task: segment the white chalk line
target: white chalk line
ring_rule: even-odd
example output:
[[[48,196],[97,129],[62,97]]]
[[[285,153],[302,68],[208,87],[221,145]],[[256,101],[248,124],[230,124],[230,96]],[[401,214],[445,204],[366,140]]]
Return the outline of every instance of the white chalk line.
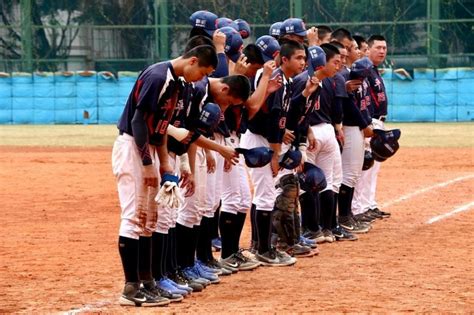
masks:
[[[400,202],[405,201],[413,197],[426,192],[439,188],[441,188],[466,179],[474,178],[474,175],[466,175],[468,176],[463,176],[421,189],[402,196],[394,200],[387,202],[381,206],[385,208],[393,205]],[[92,304],[86,305],[78,309],[73,309],[65,313],[67,314],[79,314],[83,312],[88,311],[96,310],[108,305],[114,303],[110,301],[103,301],[101,302],[97,302]],[[431,218],[427,223],[430,224],[460,212],[465,211],[469,209],[474,206],[474,202],[455,209],[448,213]]]
[[[474,178],[474,175],[469,175],[463,176],[456,178],[440,183],[417,190],[390,201],[386,203],[381,206],[383,208],[389,207],[393,205],[407,200],[423,193],[428,192],[435,189],[444,187],[455,183],[461,181],[472,178]]]
[[[474,201],[473,201],[469,203],[458,207],[447,213],[442,214],[434,217],[430,219],[425,223],[430,224],[431,224],[449,217],[461,212],[463,212],[469,210],[473,207],[474,207]]]

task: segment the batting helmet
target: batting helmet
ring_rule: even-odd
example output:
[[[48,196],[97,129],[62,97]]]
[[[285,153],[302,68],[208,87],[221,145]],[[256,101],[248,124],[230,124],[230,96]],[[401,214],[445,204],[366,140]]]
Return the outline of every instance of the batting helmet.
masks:
[[[363,58],[357,60],[352,64],[350,74],[350,79],[363,79],[369,76],[370,76],[371,70],[373,66],[373,64],[371,60],[367,57],[363,57]]]
[[[250,149],[238,148],[234,149],[239,153],[244,155],[245,161],[247,166],[251,168],[255,168],[262,167],[268,164],[271,160],[274,152],[267,147],[257,147]]]
[[[194,12],[189,19],[191,24],[193,28],[202,28],[208,35],[212,36],[214,32],[217,28],[216,25],[217,15],[211,12],[203,10],[202,10]]]
[[[326,188],[327,184],[324,172],[320,168],[313,164],[306,162],[305,161],[302,173],[298,173],[298,177],[300,184],[300,188],[308,192],[310,191],[314,192],[318,192],[323,190]]]
[[[364,162],[362,168],[362,170],[367,170],[371,168],[374,164],[374,157],[372,156],[372,152],[368,150],[365,150],[364,157]]]
[[[248,22],[242,19],[237,19],[233,21],[238,24],[238,30],[241,35],[243,39],[250,37],[251,33],[251,31],[250,26]]]
[[[219,29],[221,31],[226,35],[225,52],[225,53],[233,62],[237,62],[238,59],[241,55],[241,53],[243,42],[242,38],[239,32],[232,27],[227,26]]]
[[[373,156],[376,161],[382,162],[396,153],[399,148],[398,141],[401,135],[400,129],[387,130],[387,131],[379,129],[374,129],[374,136],[370,139],[370,144]]]
[[[294,169],[300,165],[302,157],[302,153],[298,150],[290,149],[284,154],[280,157],[279,161],[279,165],[284,168],[286,169],[290,169],[290,170]]]
[[[324,51],[321,47],[317,46],[310,46],[308,49],[308,56],[307,60],[308,68],[308,74],[310,77],[313,76],[314,72],[323,67],[326,65],[326,55]]]

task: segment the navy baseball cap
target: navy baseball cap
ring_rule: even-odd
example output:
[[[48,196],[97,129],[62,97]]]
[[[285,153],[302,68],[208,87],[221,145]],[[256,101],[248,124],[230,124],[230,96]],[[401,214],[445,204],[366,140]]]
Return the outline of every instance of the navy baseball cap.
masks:
[[[288,34],[294,34],[300,36],[306,36],[307,34],[306,28],[304,23],[301,19],[297,18],[290,18],[283,21],[283,22],[280,29],[280,36],[282,36]]]
[[[350,74],[350,79],[363,79],[369,76],[370,76],[373,65],[372,61],[367,57],[363,57],[363,58],[357,60],[352,64]]]
[[[241,35],[242,38],[245,39],[251,36],[251,31],[249,23],[242,19],[237,19],[233,21],[238,24],[238,30]]]
[[[241,56],[241,52],[243,43],[242,37],[238,31],[231,27],[230,28],[229,26],[218,29],[226,35],[225,53],[233,62],[237,62],[238,58]]]
[[[280,156],[279,163],[280,166],[286,169],[292,170],[299,166],[301,162],[302,158],[302,153],[298,150],[289,149],[287,152]]]
[[[266,35],[259,37],[256,41],[256,45],[262,53],[262,56],[265,62],[275,59],[273,58],[278,54],[280,50],[280,46],[277,40],[273,37],[268,35]]]
[[[370,144],[372,152],[372,155],[376,161],[383,162],[388,158],[392,156],[398,151],[399,147],[398,141],[401,135],[400,129],[386,130],[374,129],[374,136],[370,139]]]
[[[219,123],[221,115],[221,111],[219,106],[214,103],[206,103],[203,107],[199,115],[197,122],[196,131],[197,135],[201,134],[207,137],[212,136]]]
[[[191,24],[193,28],[200,28],[204,29],[205,32],[211,36],[212,36],[214,32],[217,28],[216,24],[217,24],[216,20],[218,19],[217,15],[211,12],[204,10],[194,12],[189,19]]]
[[[235,29],[236,31],[240,31],[239,30],[238,24],[229,18],[225,17],[221,17],[216,20],[216,25],[218,29],[225,27],[231,27]]]
[[[313,76],[314,72],[315,72],[326,65],[326,55],[324,51],[321,47],[317,46],[310,46],[308,49],[308,55],[307,59],[308,69],[308,74],[310,77]]]
[[[272,36],[279,37],[280,35],[280,30],[283,23],[284,22],[274,22],[270,27],[269,31],[269,35]]]
[[[305,161],[303,168],[303,172],[297,174],[299,180],[300,186],[302,189],[308,192],[310,191],[317,192],[324,190],[327,186],[327,183],[325,175],[322,169],[311,163]]]
[[[267,147],[256,147],[251,149],[238,148],[234,149],[239,153],[244,155],[246,165],[251,168],[255,168],[262,167],[268,164],[271,161],[274,151]]]

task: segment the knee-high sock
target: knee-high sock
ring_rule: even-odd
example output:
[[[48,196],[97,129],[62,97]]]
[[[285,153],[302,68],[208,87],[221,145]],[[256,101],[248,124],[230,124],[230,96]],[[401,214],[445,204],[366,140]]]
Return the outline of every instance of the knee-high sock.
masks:
[[[176,228],[170,228],[168,232],[167,240],[168,246],[167,244],[169,260],[167,258],[167,262],[166,271],[167,273],[172,274],[178,269],[177,257],[176,240]]]
[[[208,261],[209,259],[208,250],[212,248],[212,244],[211,241],[212,241],[210,233],[211,225],[211,218],[203,217],[201,221],[201,225],[200,225],[198,241],[196,255],[197,259],[204,263]]]
[[[123,236],[119,236],[118,245],[119,252],[121,259],[125,277],[126,282],[138,282],[140,278],[139,277],[138,268],[139,260],[139,240],[128,238]]]
[[[221,257],[224,259],[230,256],[235,253],[234,250],[234,245],[233,245],[236,231],[235,230],[236,223],[237,219],[237,215],[225,212],[221,212],[219,220],[219,230],[220,228],[222,246],[221,253]]]
[[[182,268],[189,267],[189,254],[192,250],[192,255],[194,255],[194,245],[195,241],[192,237],[193,233],[193,228],[189,228],[178,223],[176,225],[176,240],[177,262],[179,267]]]
[[[351,215],[351,206],[354,189],[350,187],[343,184],[342,184],[340,188],[338,199],[339,212],[339,216],[344,217],[342,216],[347,216]]]
[[[257,226],[256,228],[257,223],[256,212],[256,205],[254,204],[252,204],[250,212],[251,220],[251,239],[253,242],[257,242],[258,241]]]
[[[163,264],[164,254],[164,246],[165,248],[164,239],[164,234],[155,232],[152,235],[152,270],[153,278],[158,281],[164,276]]]
[[[210,222],[210,234],[211,240],[219,237],[219,222],[220,210],[221,204],[219,204],[219,206],[215,212],[213,217]]]
[[[321,226],[325,229],[331,229],[332,225],[332,221],[334,208],[334,192],[331,190],[327,190],[322,192],[319,194],[320,199],[321,219]]]
[[[258,246],[258,253],[263,254],[268,251],[269,251],[270,247],[272,228],[272,211],[263,211],[257,209],[256,212],[257,222]]]
[[[235,236],[234,243],[234,252],[238,252],[240,248],[240,239],[244,225],[245,225],[246,213],[240,212],[238,212],[237,215],[237,223]]]
[[[300,197],[301,212],[302,222],[301,227],[302,225],[303,230],[318,231],[319,227],[317,218],[318,212],[317,206],[315,203],[315,198],[311,192],[304,192]]]
[[[337,221],[337,217],[338,197],[339,194],[335,192],[334,193],[333,207],[332,218],[332,227],[333,229],[337,227],[338,223]]]
[[[151,237],[140,236],[139,241],[139,254],[138,258],[139,264],[139,272],[140,280],[152,280],[152,258],[151,256],[152,252],[151,241]]]

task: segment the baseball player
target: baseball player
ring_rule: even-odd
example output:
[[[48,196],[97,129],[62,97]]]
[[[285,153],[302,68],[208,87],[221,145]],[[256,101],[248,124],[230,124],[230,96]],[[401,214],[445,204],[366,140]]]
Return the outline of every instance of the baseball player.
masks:
[[[387,46],[385,38],[380,35],[372,35],[368,41],[368,48],[367,55],[374,65],[371,74],[368,78],[371,101],[370,109],[372,118],[372,123],[375,129],[385,129],[384,123],[387,115],[387,96],[384,83],[377,67],[382,64],[385,59],[387,52]],[[353,212],[357,219],[364,221],[371,221],[375,218],[389,217],[390,213],[379,210],[375,198],[377,181],[377,177],[380,169],[380,162],[375,161],[374,166],[367,170],[362,172],[361,178],[355,187],[353,205]],[[370,147],[368,139],[366,145]]]
[[[265,104],[249,122],[248,130],[241,136],[241,147],[248,149],[261,146],[270,147],[275,153],[270,164],[260,168],[251,169],[250,173],[255,189],[253,202],[256,206],[256,222],[258,241],[258,249],[256,256],[262,263],[271,266],[278,266],[294,264],[296,260],[285,253],[277,251],[270,246],[272,219],[272,212],[276,195],[274,178],[279,174],[279,155],[287,150],[282,150],[283,137],[285,132],[287,115],[290,107],[292,77],[303,71],[305,64],[305,51],[302,45],[294,41],[288,40],[281,47],[280,56],[282,65],[274,71],[273,76],[281,76],[283,84],[279,89],[269,95]]]
[[[279,40],[281,44],[283,40],[292,40],[298,42],[302,44],[307,40],[309,46],[315,46],[318,44],[318,40],[317,29],[314,27],[312,27],[307,31],[305,25],[301,19],[297,18],[289,18],[282,22],[280,29]]]
[[[201,80],[205,75],[209,74],[217,67],[217,57],[215,49],[210,46],[198,46],[178,58],[149,66],[139,76],[132,90],[118,124],[119,134],[114,144],[112,156],[112,168],[117,181],[118,193],[122,212],[118,244],[126,281],[124,289],[119,301],[121,305],[144,306],[154,306],[168,304],[170,300],[160,295],[169,295],[158,289],[152,276],[151,259],[151,236],[156,226],[157,212],[147,205],[153,203],[158,189],[159,175],[163,177],[162,186],[168,188],[171,193],[175,193],[176,180],[169,162],[166,144],[168,123],[176,102],[178,89],[178,77],[182,76],[189,82]]]
[[[368,45],[366,39],[362,36],[358,35],[354,35],[353,38],[356,42],[359,48],[359,53],[360,51],[359,58],[361,58],[367,56],[368,56]]]

